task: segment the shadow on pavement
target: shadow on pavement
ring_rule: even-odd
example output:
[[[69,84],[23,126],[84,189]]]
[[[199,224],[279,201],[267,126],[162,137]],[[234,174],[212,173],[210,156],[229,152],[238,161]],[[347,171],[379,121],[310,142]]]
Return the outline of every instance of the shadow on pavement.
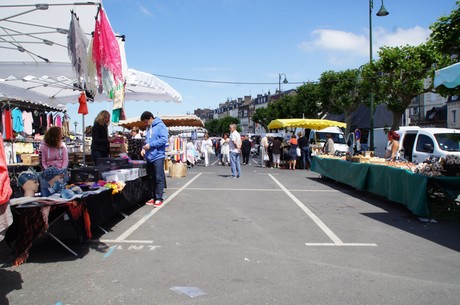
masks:
[[[10,304],[7,298],[7,296],[10,292],[14,290],[18,290],[22,289],[22,285],[23,281],[20,273],[14,270],[11,270],[0,268],[0,304],[5,305],[6,305]]]
[[[309,177],[308,179],[348,194],[353,197],[364,201],[385,211],[380,213],[361,213],[372,219],[399,229],[451,249],[460,253],[460,240],[457,233],[460,232],[460,221],[457,219],[438,219],[437,222],[423,222],[408,209],[403,205],[386,199],[377,195],[362,191],[357,190],[349,186],[332,180],[327,178],[313,178]]]

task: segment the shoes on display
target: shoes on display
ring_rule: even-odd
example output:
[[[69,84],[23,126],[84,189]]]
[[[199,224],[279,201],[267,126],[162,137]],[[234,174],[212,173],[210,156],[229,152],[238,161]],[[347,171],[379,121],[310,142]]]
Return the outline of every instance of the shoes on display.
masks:
[[[147,205],[151,206],[154,205],[155,201],[152,199],[150,199],[150,200],[146,202],[146,206]]]

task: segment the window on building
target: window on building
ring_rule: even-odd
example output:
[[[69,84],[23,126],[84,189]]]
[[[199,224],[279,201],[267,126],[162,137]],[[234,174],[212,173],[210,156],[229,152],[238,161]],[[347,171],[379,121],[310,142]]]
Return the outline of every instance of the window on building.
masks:
[[[452,117],[453,123],[455,123],[458,121],[456,119],[457,115],[456,110],[452,110]]]

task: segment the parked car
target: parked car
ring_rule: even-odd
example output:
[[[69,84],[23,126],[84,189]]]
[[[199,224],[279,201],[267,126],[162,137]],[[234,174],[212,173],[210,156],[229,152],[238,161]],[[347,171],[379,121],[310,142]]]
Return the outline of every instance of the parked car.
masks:
[[[419,163],[424,161],[431,156],[439,157],[443,157],[449,154],[450,155],[460,156],[460,129],[434,128],[413,128],[403,130],[401,129],[396,131],[400,136],[400,146],[399,153],[401,157],[411,162]]]

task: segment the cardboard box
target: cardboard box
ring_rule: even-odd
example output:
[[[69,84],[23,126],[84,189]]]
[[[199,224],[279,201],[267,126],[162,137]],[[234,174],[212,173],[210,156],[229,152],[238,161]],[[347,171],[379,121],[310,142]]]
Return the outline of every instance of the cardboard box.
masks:
[[[39,155],[37,154],[21,154],[21,159],[24,164],[28,165],[32,165],[39,164]]]
[[[186,176],[186,168],[187,168],[185,164],[177,163],[173,163],[169,168],[169,176],[173,178],[182,178]]]

